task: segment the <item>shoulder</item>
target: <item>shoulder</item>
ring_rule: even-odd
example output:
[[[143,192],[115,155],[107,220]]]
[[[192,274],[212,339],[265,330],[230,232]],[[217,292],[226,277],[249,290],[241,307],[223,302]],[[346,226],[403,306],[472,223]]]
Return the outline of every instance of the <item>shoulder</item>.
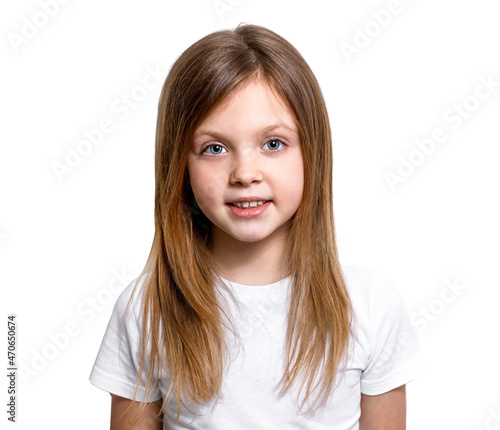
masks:
[[[399,304],[401,301],[401,297],[399,291],[389,279],[374,269],[361,266],[351,265],[341,265],[342,270],[347,289],[354,307],[372,307],[378,304],[384,305],[386,307]]]
[[[401,294],[397,287],[385,276],[379,272],[371,268],[356,266],[342,266],[346,286],[350,297],[355,319],[361,330],[367,333],[368,337],[372,338],[376,333],[393,330],[398,325],[402,325],[407,326],[409,321],[407,310]]]
[[[119,295],[114,305],[113,311],[113,315],[117,317],[123,317],[128,316],[128,319],[137,319],[141,311],[144,293],[146,285],[146,281],[148,272],[140,277],[134,279]]]
[[[369,268],[354,266],[341,266],[354,310],[354,335],[356,347],[356,365],[362,369],[361,384],[361,392],[370,395],[376,395],[384,393],[405,384],[415,378],[422,366],[419,342],[408,315],[402,298],[398,290],[388,278],[377,271]]]
[[[141,368],[142,328],[141,307],[146,278],[144,276],[135,279],[120,293],[114,305],[111,317],[109,321],[89,380],[98,387],[116,395],[132,400],[137,387],[137,377]],[[146,379],[150,349],[146,349],[146,361],[142,369],[141,384],[137,399],[143,399],[147,383]],[[154,395],[157,400],[158,396]]]
[[[104,341],[109,344],[122,344],[124,343],[134,349],[141,336],[143,325],[142,310],[143,296],[146,284],[144,275],[133,280],[119,295],[114,305],[111,316],[108,323]]]

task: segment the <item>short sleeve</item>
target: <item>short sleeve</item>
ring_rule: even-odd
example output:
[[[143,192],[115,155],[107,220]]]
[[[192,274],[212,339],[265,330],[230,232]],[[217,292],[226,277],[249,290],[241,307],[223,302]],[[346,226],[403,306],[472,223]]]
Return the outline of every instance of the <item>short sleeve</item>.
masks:
[[[142,325],[139,317],[140,305],[138,288],[134,291],[137,278],[121,293],[116,302],[89,378],[92,384],[101,389],[122,397],[133,399],[136,387],[140,361],[140,356]],[[141,382],[137,393],[136,400],[143,401],[145,397],[145,392],[148,369],[146,360],[141,377]],[[152,380],[154,389],[147,401],[151,402],[160,399],[161,395],[155,384]],[[133,293],[134,297],[127,310],[127,306]]]
[[[373,272],[370,277],[371,282],[369,312],[369,327],[370,333],[369,337],[370,351],[367,367],[363,371],[361,377],[361,392],[368,395],[376,395],[384,393],[407,383],[414,379],[421,370],[423,363],[421,352],[417,336],[410,321],[400,294],[390,282],[380,274]]]

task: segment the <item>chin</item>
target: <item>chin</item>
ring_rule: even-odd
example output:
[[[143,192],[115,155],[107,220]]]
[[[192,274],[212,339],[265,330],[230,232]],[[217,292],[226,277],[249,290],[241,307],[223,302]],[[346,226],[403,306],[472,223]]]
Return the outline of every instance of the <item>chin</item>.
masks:
[[[258,231],[252,232],[246,231],[248,232],[233,232],[233,234],[230,234],[231,237],[239,242],[254,243],[264,240],[270,237],[271,235],[266,232]]]
[[[243,235],[234,237],[237,241],[241,242],[252,243],[258,242],[267,238],[267,236],[261,235]]]

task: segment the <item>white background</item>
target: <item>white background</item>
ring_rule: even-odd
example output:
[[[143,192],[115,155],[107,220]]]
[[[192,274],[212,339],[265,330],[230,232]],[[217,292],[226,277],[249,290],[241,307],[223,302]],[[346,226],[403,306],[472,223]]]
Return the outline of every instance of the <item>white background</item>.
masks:
[[[399,288],[419,335],[427,366],[425,373],[408,385],[408,429],[472,430],[500,427],[499,372],[499,244],[500,46],[499,3],[494,0],[401,0],[396,13],[379,15],[390,1],[292,1],[232,0],[233,5],[218,14],[213,1],[73,1],[47,15],[38,1],[11,1],[0,14],[1,42],[0,271],[2,317],[15,312],[18,324],[18,361],[28,370],[18,382],[18,427],[22,429],[108,428],[110,397],[87,380],[117,295],[143,269],[153,238],[154,139],[160,84],[149,79],[149,90],[138,88],[153,68],[165,73],[184,49],[208,33],[245,22],[263,25],[282,35],[298,48],[317,75],[329,108],[334,140],[334,198],[337,236],[341,263],[362,265],[379,271]],[[75,167],[58,178],[52,164],[65,162],[68,153],[107,117],[114,127]],[[419,158],[416,139],[428,139],[435,128],[440,128],[447,138]],[[397,175],[402,163],[410,159],[419,164],[392,188],[386,179],[387,171]],[[445,113],[465,104],[461,125]],[[483,84],[478,101],[474,94],[483,79],[492,81],[489,94]],[[135,107],[125,111],[122,94],[135,98]],[[4,406],[8,382],[6,376],[0,384]],[[346,54],[341,47],[348,44],[357,51]],[[375,16],[386,17],[385,27],[377,23]]]

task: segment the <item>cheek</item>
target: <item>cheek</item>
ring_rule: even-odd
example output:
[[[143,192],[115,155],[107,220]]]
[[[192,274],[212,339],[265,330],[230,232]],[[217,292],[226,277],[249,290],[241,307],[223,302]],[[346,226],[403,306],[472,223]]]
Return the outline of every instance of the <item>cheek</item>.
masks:
[[[302,156],[299,156],[294,162],[292,168],[291,167],[293,182],[293,187],[295,191],[294,193],[299,196],[298,197],[300,203],[304,187],[304,169]]]
[[[304,176],[302,160],[298,159],[288,164],[278,172],[276,177],[280,179],[280,194],[284,202],[286,200],[291,208],[298,208],[302,200],[302,196],[304,187]]]
[[[303,177],[303,173],[301,169],[298,169],[293,177],[293,181],[291,185],[290,193],[291,195],[291,199],[296,207],[297,209],[300,204],[302,200],[303,188],[304,188]]]
[[[224,175],[219,169],[215,169],[208,165],[196,165],[194,164],[188,167],[188,171],[190,178],[191,186],[198,205],[202,208],[206,206],[210,206],[213,201],[221,199],[224,180]]]
[[[201,186],[203,183],[203,178],[204,174],[203,170],[198,167],[195,163],[188,161],[187,170],[189,177],[190,184],[195,198],[199,204],[202,199],[203,191]]]

